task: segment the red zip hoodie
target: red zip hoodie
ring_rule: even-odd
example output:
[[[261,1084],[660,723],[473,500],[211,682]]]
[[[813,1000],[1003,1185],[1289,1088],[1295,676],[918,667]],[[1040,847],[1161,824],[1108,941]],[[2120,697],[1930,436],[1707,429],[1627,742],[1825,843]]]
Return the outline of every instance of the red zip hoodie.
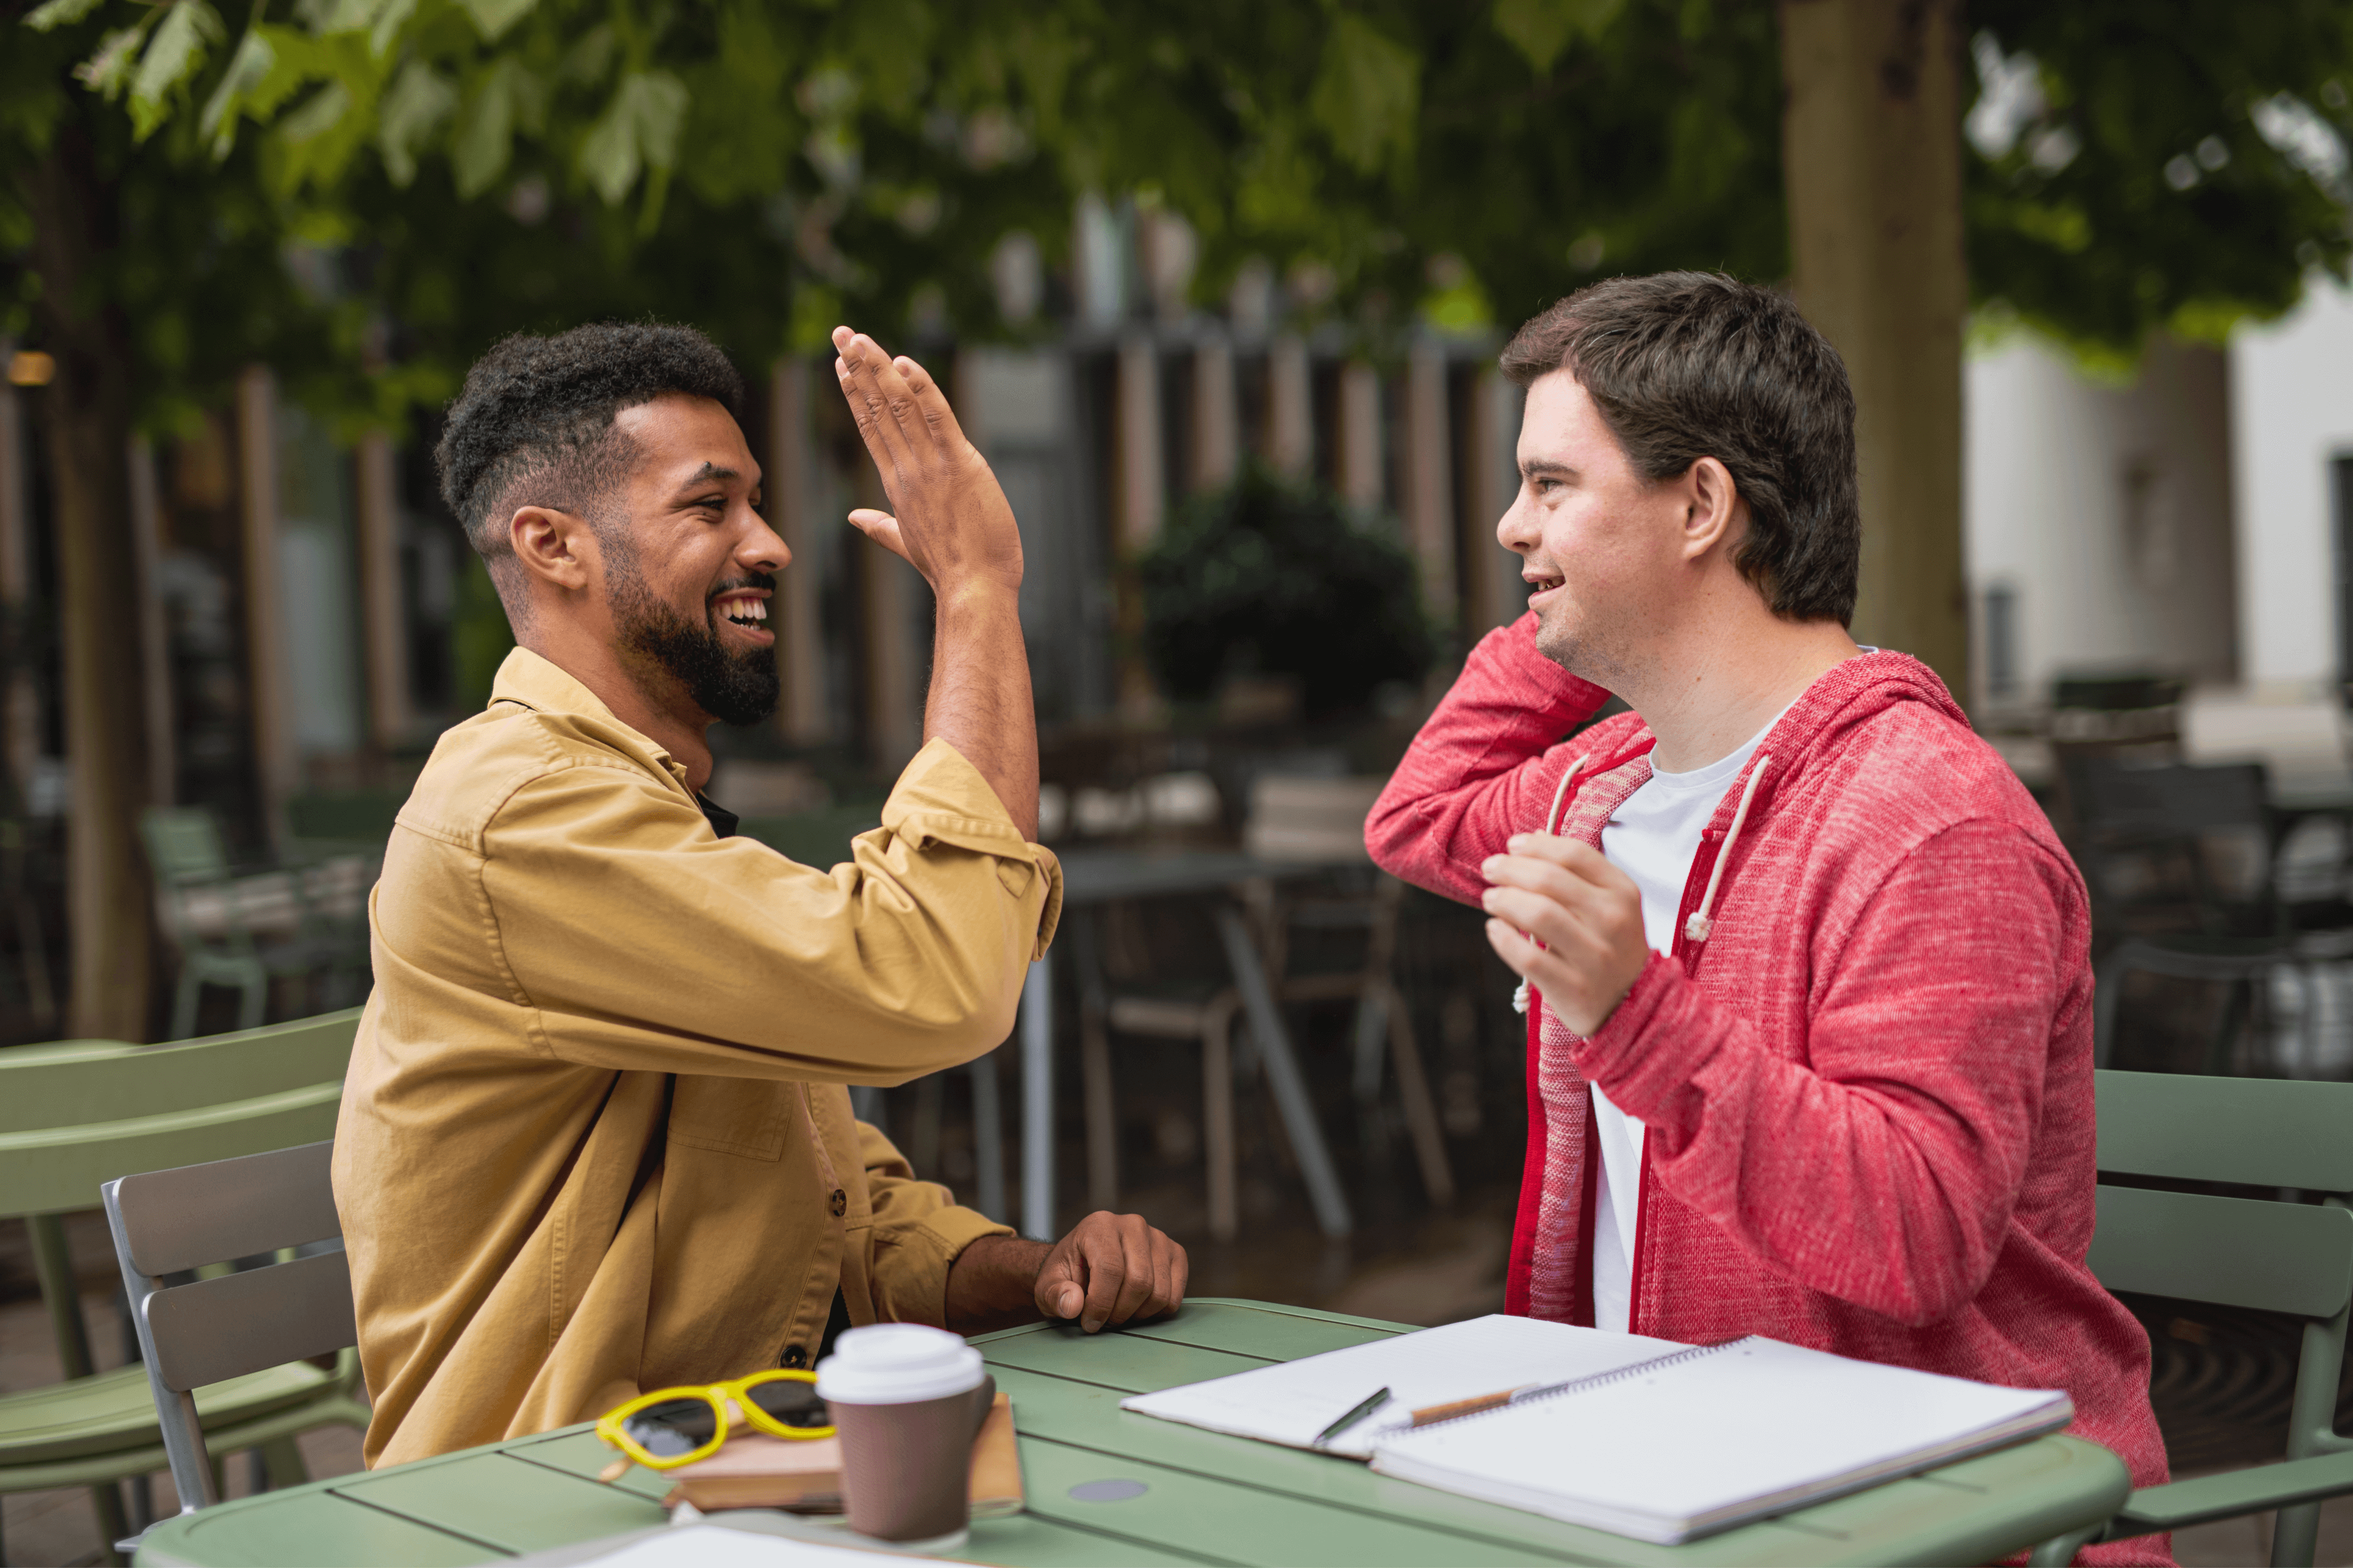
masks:
[[[2015,1386],[2066,1388],[2077,1409],[2073,1431],[2116,1450],[2142,1487],[2166,1481],[2165,1448],[2149,1404],[2147,1333],[2087,1271],[2095,1187],[2089,913],[2081,878],[2041,811],[1926,667],[1905,654],[1880,651],[1848,659],[1817,679],[1767,734],[1704,833],[1682,900],[1673,953],[1652,958],[1594,1037],[1575,1037],[1535,996],[1530,1009],[1529,1140],[1506,1293],[1510,1311],[1590,1323],[1591,1082],[1645,1125],[1630,1330],[1702,1343],[1753,1332],[1855,1357]],[[1400,879],[1472,904],[1487,885],[1478,868],[1515,833],[1547,827],[1597,847],[1609,815],[1650,776],[1651,732],[1630,712],[1560,741],[1608,698],[1537,653],[1533,614],[1484,637],[1406,756],[1366,825],[1372,858]],[[2169,1563],[2168,1536],[2090,1548],[2082,1562]]]

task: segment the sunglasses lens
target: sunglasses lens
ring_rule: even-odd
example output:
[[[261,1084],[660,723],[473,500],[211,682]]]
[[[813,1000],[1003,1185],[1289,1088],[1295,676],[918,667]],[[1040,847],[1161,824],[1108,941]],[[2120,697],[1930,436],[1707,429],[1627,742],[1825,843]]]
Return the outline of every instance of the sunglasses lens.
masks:
[[[706,1400],[675,1399],[638,1411],[622,1423],[622,1431],[652,1456],[666,1458],[690,1453],[712,1441],[716,1429],[716,1412]]]
[[[830,1415],[812,1384],[797,1380],[780,1380],[754,1385],[742,1395],[773,1419],[787,1426],[806,1428],[830,1425]]]

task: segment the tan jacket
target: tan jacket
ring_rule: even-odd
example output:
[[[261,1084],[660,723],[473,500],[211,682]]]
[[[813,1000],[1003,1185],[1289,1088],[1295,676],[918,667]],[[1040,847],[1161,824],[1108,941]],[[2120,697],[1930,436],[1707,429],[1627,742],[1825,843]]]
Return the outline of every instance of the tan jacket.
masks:
[[[397,1462],[588,1418],[644,1389],[725,1379],[813,1354],[839,1284],[852,1320],[942,1321],[948,1266],[970,1240],[1006,1230],[918,1180],[886,1139],[852,1119],[845,1083],[893,1084],[975,1058],[1009,1034],[1027,964],[1050,941],[1060,906],[1060,868],[1050,852],[1022,839],[986,780],[944,742],[919,752],[849,862],[821,873],[744,837],[717,838],[672,759],[551,662],[519,649],[501,668],[489,710],[443,735],[401,813],[371,905],[375,988],[362,1021],[341,1109],[333,1166],[375,1416],[364,1447],[369,1464]]]

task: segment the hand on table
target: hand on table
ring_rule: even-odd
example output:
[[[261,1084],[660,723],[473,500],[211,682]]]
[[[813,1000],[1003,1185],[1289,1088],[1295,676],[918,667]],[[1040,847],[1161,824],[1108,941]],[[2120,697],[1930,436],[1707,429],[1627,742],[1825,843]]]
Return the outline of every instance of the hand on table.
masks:
[[[951,1268],[947,1294],[948,1327],[970,1333],[1039,1319],[1076,1320],[1090,1334],[1109,1326],[1166,1315],[1181,1307],[1188,1277],[1188,1258],[1183,1247],[1136,1215],[1098,1212],[1088,1216],[1056,1244],[1004,1237],[986,1237],[968,1245]]]
[[[1644,934],[1640,893],[1630,878],[1587,844],[1542,833],[1526,833],[1509,839],[1506,853],[1488,858],[1481,868],[1491,884],[1481,900],[1489,916],[1487,936],[1500,957],[1535,988],[1560,1020],[1578,1035],[1589,1037],[1602,1026],[1639,977],[1651,954]]]

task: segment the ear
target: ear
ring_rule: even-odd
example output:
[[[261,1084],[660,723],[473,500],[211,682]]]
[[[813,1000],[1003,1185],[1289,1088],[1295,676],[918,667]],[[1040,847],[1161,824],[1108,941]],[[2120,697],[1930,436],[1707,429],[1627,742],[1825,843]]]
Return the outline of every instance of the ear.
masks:
[[[525,506],[514,511],[508,525],[514,558],[527,576],[565,592],[578,592],[589,586],[597,557],[593,531],[583,519],[567,512],[539,506]]]
[[[1694,560],[1713,550],[1720,549],[1728,555],[1746,532],[1748,509],[1727,469],[1717,458],[1704,457],[1696,459],[1681,482],[1683,504],[1683,553],[1686,560]]]

